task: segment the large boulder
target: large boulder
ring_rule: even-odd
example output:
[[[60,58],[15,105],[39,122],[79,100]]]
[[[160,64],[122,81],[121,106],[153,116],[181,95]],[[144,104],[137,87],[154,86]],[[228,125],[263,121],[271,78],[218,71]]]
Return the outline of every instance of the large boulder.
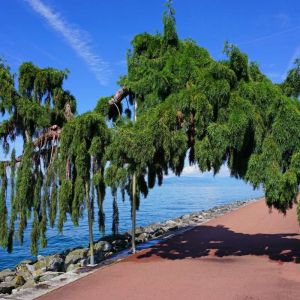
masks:
[[[33,273],[38,273],[45,272],[46,270],[47,263],[46,258],[46,257],[39,255],[38,258],[37,262],[35,262],[32,266],[33,269],[29,271],[31,271]]]
[[[42,282],[50,280],[53,278],[54,278],[64,273],[60,272],[46,272],[42,274],[39,277],[35,278],[35,281],[38,282]]]
[[[36,283],[32,277],[31,279],[27,280],[25,284],[24,285],[17,288],[16,290],[30,288],[34,287],[36,284]]]
[[[5,294],[11,294],[12,290],[22,286],[26,283],[25,278],[24,280],[23,276],[18,275],[14,277],[14,279],[0,283],[0,293]]]
[[[23,261],[16,266],[16,271],[17,275],[19,275],[23,277],[26,281],[32,277],[32,271],[34,271],[33,265],[30,264],[33,262],[29,261]]]
[[[0,274],[0,282],[5,281],[7,277],[15,277],[16,273],[16,272],[9,269],[5,269],[1,271]]]
[[[38,273],[42,273],[40,272],[38,272],[40,270],[43,272],[48,271],[56,272],[60,272],[64,271],[64,260],[63,255],[59,254],[54,254],[56,255],[44,256],[39,255],[38,257],[38,261],[34,264],[33,263],[34,271],[37,271],[37,274]]]
[[[0,285],[0,294],[11,294],[12,290],[15,288],[15,284],[12,282],[1,282]]]
[[[81,264],[79,263],[75,264],[72,264],[68,265],[67,270],[66,268],[66,272],[70,272],[77,269],[81,267]]]
[[[123,238],[116,238],[112,243],[112,248],[114,252],[116,252],[124,249],[128,247],[129,245],[129,241],[127,239]]]
[[[126,242],[130,242],[132,238],[132,231],[128,231],[123,234],[121,235],[116,235],[114,236],[114,240],[125,240]],[[146,229],[147,231],[147,227],[143,228],[145,227],[138,226],[137,228],[136,226],[135,232],[135,236],[137,236],[145,232]]]
[[[11,282],[15,285],[15,289],[17,287],[23,286],[26,282],[26,281],[23,276],[19,275],[17,275]]]
[[[97,251],[106,252],[110,251],[112,249],[112,245],[107,241],[100,241],[94,244],[94,251],[97,252]]]
[[[15,277],[18,275],[8,275],[10,276],[6,276],[4,280],[4,282],[10,282],[15,279]]]
[[[153,234],[152,237],[159,237],[163,235],[165,233],[166,233],[167,230],[162,227],[161,227],[157,229],[156,229]]]
[[[47,265],[47,271],[58,272],[63,272],[64,270],[64,259],[62,255],[54,255],[52,256],[51,256]]]
[[[99,241],[94,244],[94,253],[95,263],[99,263],[101,261],[105,258],[105,254],[111,250],[112,248],[112,244],[107,241]],[[90,251],[89,249],[88,255],[90,258]]]
[[[127,236],[122,234],[117,234],[113,235],[110,235],[102,237],[99,241],[106,241],[112,244],[115,240],[127,240]]]
[[[143,243],[147,241],[148,241],[149,237],[149,234],[144,232],[136,236],[136,242],[139,243]]]
[[[64,265],[65,270],[68,270],[69,265],[74,264],[74,265],[79,263],[82,259],[86,258],[88,254],[88,249],[86,248],[82,248],[80,249],[76,249],[72,251],[69,252],[65,258]]]
[[[165,222],[165,225],[168,230],[173,230],[178,229],[178,225],[177,222],[176,222],[173,220],[169,220]]]

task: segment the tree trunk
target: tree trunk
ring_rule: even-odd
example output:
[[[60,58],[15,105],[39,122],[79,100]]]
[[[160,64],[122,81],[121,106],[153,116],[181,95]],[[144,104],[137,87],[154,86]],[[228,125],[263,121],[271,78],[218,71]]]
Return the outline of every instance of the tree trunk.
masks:
[[[129,95],[129,90],[125,87],[123,87],[119,89],[115,94],[109,101],[109,104],[110,106],[119,104],[125,97]]]
[[[132,185],[132,253],[135,253],[136,251],[135,237],[136,223],[136,173],[133,174]]]
[[[85,184],[86,194],[86,200],[88,215],[89,234],[90,246],[89,244],[90,250],[90,265],[94,265],[95,263],[94,257],[94,253],[93,234],[93,224],[91,207],[89,191],[89,183],[87,183]]]
[[[29,131],[27,130],[25,130],[25,135],[26,143],[29,143],[31,141],[31,137]]]
[[[136,172],[134,172],[132,182],[132,253],[135,253],[136,251],[135,237],[136,225],[136,201],[137,187],[137,183]],[[137,118],[137,114],[136,112],[137,108],[137,104],[135,99],[134,106],[134,120],[135,122]]]

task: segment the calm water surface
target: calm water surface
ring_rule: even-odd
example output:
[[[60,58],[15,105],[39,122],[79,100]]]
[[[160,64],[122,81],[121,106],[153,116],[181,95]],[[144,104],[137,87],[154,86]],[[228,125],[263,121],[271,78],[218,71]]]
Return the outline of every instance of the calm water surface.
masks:
[[[180,216],[185,214],[210,208],[217,205],[226,204],[238,200],[244,200],[259,197],[263,195],[262,190],[253,190],[253,188],[242,181],[229,177],[213,177],[210,173],[204,176],[198,177],[172,177],[164,179],[164,184],[160,187],[156,187],[150,191],[149,196],[145,199],[141,199],[141,203],[140,208],[137,214],[137,224],[143,226],[150,223],[162,221]],[[69,219],[65,224],[63,234],[59,234],[57,230],[49,228],[47,232],[48,242],[47,248],[40,251],[40,254],[44,255],[61,252],[66,249],[78,246],[87,246],[88,242],[88,228],[86,215],[80,222],[79,227],[74,227]],[[0,248],[0,269],[13,267],[22,260],[31,258],[29,245],[31,224],[29,224],[25,234],[23,247],[16,243],[14,247],[14,252],[10,254]],[[123,203],[120,196],[118,200],[120,225],[120,233],[130,229],[130,204],[128,198]],[[105,234],[111,234],[112,206],[112,200],[108,189],[105,201],[106,225],[106,230]],[[94,240],[98,239],[102,236],[97,229],[97,219],[94,226]]]

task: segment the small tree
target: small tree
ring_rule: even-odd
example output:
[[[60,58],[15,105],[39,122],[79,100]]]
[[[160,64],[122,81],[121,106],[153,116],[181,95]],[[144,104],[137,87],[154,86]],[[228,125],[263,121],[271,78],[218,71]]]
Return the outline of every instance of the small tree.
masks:
[[[93,227],[94,189],[96,189],[96,196],[100,205],[99,210],[102,211],[102,204],[105,190],[104,183],[104,170],[106,162],[104,158],[105,153],[105,149],[110,140],[110,133],[101,115],[94,113],[86,113],[72,120],[64,127],[60,143],[60,177],[61,185],[59,195],[59,204],[60,208],[58,225],[61,232],[63,228],[63,224],[66,219],[67,213],[70,213],[74,225],[78,227],[78,222],[84,211],[84,206],[87,210],[89,229],[90,258],[90,263],[94,265]],[[100,226],[104,226],[100,217]]]
[[[19,67],[18,82],[18,88],[15,87],[15,79],[8,66],[1,62],[0,67],[0,109],[4,118],[0,125],[0,141],[5,152],[9,153],[10,142],[20,138],[23,142],[23,151],[20,157],[16,157],[14,149],[12,151],[11,160],[2,162],[1,168],[2,172],[1,224],[2,228],[8,228],[3,231],[2,246],[12,252],[15,233],[15,221],[19,219],[18,237],[22,245],[24,231],[27,225],[27,218],[33,213],[33,223],[31,235],[31,252],[36,255],[38,251],[38,244],[40,240],[42,248],[46,246],[46,238],[45,234],[48,218],[52,219],[50,225],[54,225],[56,210],[56,183],[55,179],[57,150],[57,140],[60,133],[60,129],[72,116],[76,108],[75,98],[67,91],[63,89],[63,81],[67,78],[68,70],[62,71],[51,68],[40,68],[30,63],[24,63]],[[4,181],[8,167],[10,168],[11,188],[11,209],[9,225],[6,225],[8,219],[6,206],[7,180]],[[47,207],[51,207],[51,215],[47,216]]]

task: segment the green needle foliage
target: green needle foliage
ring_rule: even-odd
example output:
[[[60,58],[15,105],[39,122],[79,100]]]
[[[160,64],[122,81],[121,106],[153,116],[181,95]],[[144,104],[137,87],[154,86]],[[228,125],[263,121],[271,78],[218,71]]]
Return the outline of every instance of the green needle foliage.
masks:
[[[241,52],[237,47],[226,42],[224,49],[227,60],[215,61],[204,48],[199,47],[193,40],[179,40],[175,26],[174,11],[169,0],[168,7],[163,19],[164,33],[152,35],[145,33],[135,36],[132,42],[132,49],[128,53],[128,74],[120,79],[119,83],[127,88],[130,93],[129,101],[135,100],[138,104],[138,118],[136,123],[124,121],[124,117],[119,117],[119,113],[123,111],[124,101],[119,106],[119,110],[110,111],[107,116],[115,121],[119,118],[113,132],[112,141],[107,150],[107,155],[111,165],[106,169],[107,184],[127,191],[131,198],[130,187],[133,173],[138,172],[138,196],[142,195],[147,196],[148,189],[162,183],[164,175],[171,169],[177,176],[183,171],[185,157],[189,155],[190,164],[197,164],[200,170],[218,172],[223,163],[227,163],[232,176],[247,181],[255,187],[264,187],[268,206],[277,208],[283,213],[294,204],[299,185],[300,143],[300,105],[298,100],[300,77],[299,59],[295,63],[295,68],[289,72],[285,81],[278,85],[272,83],[259,69],[257,64],[249,61],[247,55]],[[103,103],[100,99],[96,109],[105,113]]]
[[[40,247],[46,247],[46,229],[49,221],[48,210],[50,215],[50,225],[54,226],[56,214],[57,172],[58,143],[57,137],[47,138],[47,131],[51,126],[62,127],[72,116],[76,109],[76,102],[73,96],[67,91],[63,89],[63,81],[67,78],[68,70],[62,71],[51,68],[42,69],[30,63],[24,63],[20,66],[17,81],[7,65],[4,62],[0,62],[0,109],[3,119],[0,124],[0,143],[7,154],[10,144],[18,138],[23,140],[23,151],[17,159],[14,148],[11,152],[11,161],[3,162],[1,168],[5,170],[9,169],[11,189],[10,202],[10,218],[7,217],[7,211],[5,203],[7,192],[7,182],[2,175],[1,186],[1,219],[0,223],[1,229],[1,245],[10,252],[13,250],[13,242],[16,237],[23,244],[24,234],[29,219],[33,218],[33,223],[31,235],[31,253],[37,255],[40,241]],[[18,224],[17,232],[14,223]]]
[[[137,178],[137,208],[142,196],[147,197],[150,189],[163,183],[163,178],[170,170],[179,176],[182,172],[187,155],[191,164],[196,164],[202,172],[212,170],[216,175],[224,163],[228,165],[232,176],[250,183],[256,188],[260,187],[264,189],[268,206],[273,207],[284,213],[295,204],[300,180],[300,105],[298,99],[300,92],[300,61],[296,59],[294,68],[288,72],[287,77],[281,84],[275,84],[264,75],[255,62],[250,62],[246,54],[226,41],[224,49],[225,59],[220,61],[214,60],[207,51],[190,39],[180,40],[176,30],[175,14],[171,1],[167,1],[167,9],[163,16],[163,32],[152,35],[147,33],[139,34],[134,37],[131,50],[127,53],[128,73],[118,81],[122,88],[121,99],[111,102],[109,97],[100,98],[94,111],[72,118],[76,108],[75,98],[62,88],[68,72],[49,68],[41,69],[28,62],[21,65],[18,76],[18,88],[8,66],[0,62],[0,110],[5,119],[0,124],[0,143],[8,154],[10,143],[18,137],[24,138],[23,154],[18,159],[13,149],[10,162],[3,162],[0,167],[0,244],[11,252],[15,233],[15,223],[19,223],[17,232],[21,243],[29,218],[33,220],[31,236],[31,252],[36,255],[40,246],[46,246],[46,229],[48,224],[54,228],[56,219],[60,232],[69,215],[76,226],[86,210],[88,214],[91,244],[94,218],[94,200],[98,205],[99,231],[104,232],[105,216],[103,205],[107,186],[111,189],[113,200],[112,232],[117,234],[119,221],[117,198],[118,190],[132,202],[133,178]],[[59,140],[41,138],[48,128],[54,124],[63,129]],[[6,208],[7,185],[6,174],[10,174],[11,193],[9,217]],[[132,105],[137,104],[137,121],[132,120]],[[300,223],[300,204],[298,204],[298,217]]]
[[[64,222],[68,213],[70,214],[74,224],[77,225],[79,220],[83,213],[84,207],[86,207],[87,195],[91,195],[90,199],[93,199],[92,191],[96,191],[96,197],[101,211],[103,212],[102,204],[104,200],[105,193],[104,172],[106,161],[104,157],[106,148],[110,141],[110,132],[103,118],[100,114],[94,112],[90,112],[77,117],[66,124],[63,131],[60,144],[60,180],[61,184],[59,194],[59,229],[62,230]],[[103,219],[99,218],[99,227],[102,228],[104,226]],[[88,185],[88,190],[85,189]]]

